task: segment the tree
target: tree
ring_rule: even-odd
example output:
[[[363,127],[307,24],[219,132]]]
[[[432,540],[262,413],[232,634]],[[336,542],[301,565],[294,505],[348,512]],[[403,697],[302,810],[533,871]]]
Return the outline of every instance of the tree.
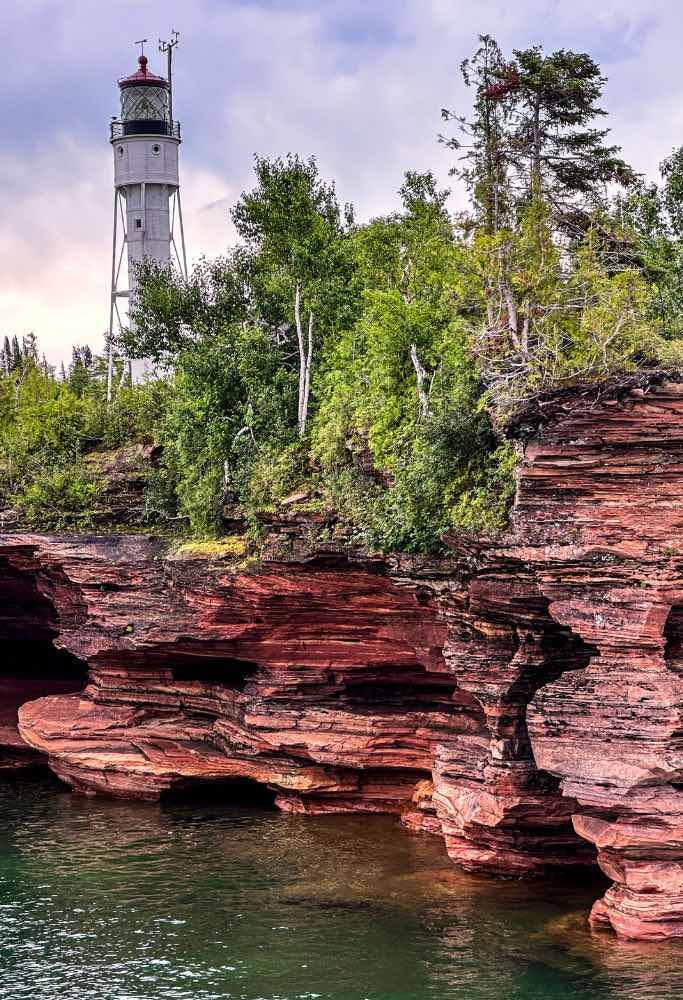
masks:
[[[135,313],[135,330],[125,334],[136,350],[162,362],[174,384],[163,436],[167,466],[177,475],[180,511],[189,517],[193,530],[202,534],[216,529],[225,498],[248,500],[250,471],[265,449],[285,449],[296,430],[295,412],[297,372],[291,358],[291,344],[265,321],[274,307],[270,299],[264,300],[254,277],[252,259],[240,249],[219,260],[199,262],[187,282],[171,271],[148,264],[141,273],[140,291]]]
[[[11,343],[11,371],[17,372],[21,370],[23,363],[23,355],[16,335],[13,335]]]
[[[365,541],[385,548],[438,549],[440,534],[452,525],[452,509],[468,491],[484,490],[487,467],[496,445],[488,416],[478,405],[482,390],[464,318],[469,308],[470,280],[463,265],[470,251],[457,240],[447,208],[448,191],[440,191],[432,174],[408,173],[400,190],[402,210],[359,228],[353,240],[363,292],[361,315],[338,340],[327,362],[320,388],[322,403],[313,425],[313,449],[339,510],[362,531]],[[497,487],[486,494],[491,528],[501,515]],[[470,505],[463,503],[458,517],[464,516]]]
[[[150,259],[137,265],[139,290],[133,305],[131,327],[122,332],[121,343],[127,356],[134,358],[150,358],[165,368],[175,365],[180,355],[208,337],[214,337],[229,325],[247,321],[249,296],[248,277],[243,255],[237,250],[211,261],[202,258],[195,266],[187,282],[170,268],[160,266]]]
[[[341,410],[347,411],[352,430],[342,431],[343,436],[365,435],[376,461],[385,468],[395,450],[395,436],[429,414],[430,394],[438,377],[434,344],[453,319],[452,283],[456,282],[453,230],[446,207],[447,191],[440,191],[432,174],[408,173],[400,190],[403,211],[374,221],[359,230],[353,239],[359,279],[364,290],[358,314],[338,341],[324,377],[323,427],[319,423],[316,437],[329,438],[325,423],[338,428]]]
[[[606,140],[609,130],[596,127],[596,121],[606,114],[599,105],[606,80],[589,54],[560,50],[546,56],[539,46],[517,50],[507,59],[491,36],[481,36],[478,50],[462,66],[465,83],[474,89],[474,115],[443,115],[457,122],[469,141],[449,140],[449,145],[460,151],[464,166],[454,171],[468,183],[474,212],[460,221],[464,242],[460,252],[471,311],[472,347],[493,404],[507,409],[529,393],[570,373],[596,374],[611,368],[616,344],[624,345],[625,330],[639,327],[648,297],[638,283],[633,261],[623,259],[627,248],[615,225],[603,225],[609,213],[609,184],[634,185],[635,175]],[[584,242],[588,238],[603,270],[587,269]],[[590,315],[590,337],[581,320]]]
[[[9,339],[7,335],[5,335],[2,348],[0,352],[0,367],[2,374],[6,376],[9,375],[12,369],[12,351]]]
[[[559,50],[547,56],[539,45],[523,50],[516,50],[506,81],[507,97],[513,101],[511,144],[516,154],[517,182],[527,198],[542,197],[551,204],[558,220],[566,224],[574,219],[577,209],[581,213],[603,194],[607,184],[614,183],[629,186],[635,179],[634,171],[618,155],[620,147],[604,143],[610,129],[597,129],[593,123],[607,113],[597,105],[607,81],[596,62],[586,53]]]
[[[516,72],[505,60],[498,44],[490,35],[479,35],[479,47],[472,56],[461,63],[461,74],[467,87],[474,87],[473,115],[469,116],[442,109],[442,120],[457,123],[458,130],[465,138],[440,136],[440,141],[461,154],[460,159],[466,165],[452,168],[451,175],[463,180],[474,204],[476,221],[489,235],[493,235],[506,220],[510,204],[508,185],[508,173],[511,156],[508,132],[512,103],[510,80],[516,80]]]
[[[91,385],[93,356],[90,348],[87,345],[83,347],[75,345],[72,349],[72,359],[69,366],[67,382],[71,391],[78,397],[84,396],[88,391]]]
[[[654,290],[651,302],[653,319],[661,323],[668,339],[678,336],[683,328],[683,147],[678,147],[660,165],[660,184],[639,182],[625,199],[618,200],[612,212],[613,227],[620,233],[627,249],[629,266],[639,268]]]
[[[30,360],[36,363],[38,362],[38,345],[36,336],[34,333],[30,333],[22,337],[22,357],[26,360]]]
[[[631,185],[637,176],[619,155],[619,146],[605,144],[610,129],[598,129],[594,122],[607,114],[598,104],[607,81],[590,55],[561,49],[547,56],[540,46],[514,51],[512,59],[506,59],[494,39],[484,34],[473,57],[463,63],[462,70],[466,85],[475,87],[474,115],[470,118],[443,110],[442,117],[456,121],[472,141],[465,146],[457,137],[445,140],[452,148],[464,150],[465,167],[454,172],[464,178],[479,209],[477,223],[490,235],[504,224],[511,224],[509,211],[516,207],[517,213],[534,199],[545,199],[552,208],[554,222],[571,231],[586,231],[593,206],[604,202],[607,184]]]
[[[352,224],[352,214],[348,206],[343,219],[333,184],[322,182],[314,157],[305,160],[291,154],[285,159],[255,158],[257,187],[241,196],[231,215],[246,248],[251,282],[259,318],[277,332],[279,338],[286,341],[292,328],[296,336],[298,356],[298,394],[297,423],[299,435],[304,436],[307,427],[315,340],[323,341],[343,320],[351,308],[352,259],[347,249],[347,234]]]

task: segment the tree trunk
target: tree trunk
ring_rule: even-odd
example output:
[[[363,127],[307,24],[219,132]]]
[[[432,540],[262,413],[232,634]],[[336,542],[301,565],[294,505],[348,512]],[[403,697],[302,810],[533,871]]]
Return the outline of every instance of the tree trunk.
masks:
[[[128,366],[122,361],[121,372],[120,377],[114,395],[117,396],[121,390],[124,384],[126,377],[128,373]]]
[[[429,395],[425,389],[425,381],[427,373],[418,356],[415,343],[410,345],[410,355],[412,363],[416,373],[417,383],[417,390],[419,405],[419,420],[423,419],[430,415]]]
[[[541,144],[540,121],[540,94],[536,94],[534,108],[533,131],[533,155],[532,178],[532,196],[536,197],[540,197],[541,193]]]
[[[517,305],[515,301],[513,292],[506,280],[503,284],[503,294],[506,305],[508,318],[508,329],[514,346],[517,350],[521,350],[521,346],[519,338]]]
[[[303,396],[300,408],[299,430],[300,436],[304,436],[306,429],[310,388],[310,382],[313,348],[314,313],[311,311],[309,315],[307,351],[305,361],[303,385]]]
[[[528,356],[530,323],[531,309],[532,307],[530,302],[527,302],[525,306],[525,312],[522,327],[521,341],[520,345],[522,354],[526,359]]]
[[[301,429],[303,401],[304,395],[305,363],[305,355],[304,340],[301,319],[301,292],[300,285],[297,281],[295,293],[295,316],[299,355],[299,378],[298,401],[298,425]]]

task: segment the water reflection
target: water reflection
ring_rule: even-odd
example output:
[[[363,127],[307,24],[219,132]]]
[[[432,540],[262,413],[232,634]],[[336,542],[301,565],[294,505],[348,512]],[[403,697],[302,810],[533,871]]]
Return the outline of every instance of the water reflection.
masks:
[[[342,1000],[416,1000],[423,997],[495,1000],[552,998],[662,1000],[679,996],[683,987],[682,947],[628,945],[588,931],[584,916],[603,886],[595,882],[494,882],[467,876],[450,865],[439,840],[409,834],[384,817],[329,817],[316,819],[201,802],[161,806],[81,799],[44,786],[0,786],[0,995],[8,1000],[200,1000],[218,998],[285,1000],[314,997]]]

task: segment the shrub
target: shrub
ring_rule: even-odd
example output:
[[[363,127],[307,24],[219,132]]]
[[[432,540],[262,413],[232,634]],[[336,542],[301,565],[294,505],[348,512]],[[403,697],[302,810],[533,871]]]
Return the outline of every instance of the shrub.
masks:
[[[16,496],[17,502],[29,523],[36,527],[51,530],[59,530],[72,527],[85,528],[92,526],[97,509],[98,493],[98,486],[82,463],[74,466],[47,469],[37,472],[30,484]]]

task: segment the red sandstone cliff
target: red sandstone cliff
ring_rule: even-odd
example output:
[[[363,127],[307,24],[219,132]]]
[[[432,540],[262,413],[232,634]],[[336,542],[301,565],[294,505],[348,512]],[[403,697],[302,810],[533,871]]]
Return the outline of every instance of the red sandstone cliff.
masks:
[[[443,835],[451,858],[471,870],[520,875],[595,858],[614,884],[591,913],[594,925],[608,924],[624,937],[683,936],[683,546],[683,387],[676,382],[638,375],[626,383],[549,397],[519,419],[512,433],[526,438],[512,532],[500,543],[441,563],[374,559],[320,552],[287,561],[246,562],[165,551],[161,541],[144,537],[50,537],[12,535],[0,537],[1,639],[15,641],[39,633],[88,663],[89,683],[81,696],[55,693],[23,705],[19,715],[22,738],[66,781],[78,790],[148,798],[193,782],[248,778],[271,787],[284,810],[396,812],[408,826]]]

